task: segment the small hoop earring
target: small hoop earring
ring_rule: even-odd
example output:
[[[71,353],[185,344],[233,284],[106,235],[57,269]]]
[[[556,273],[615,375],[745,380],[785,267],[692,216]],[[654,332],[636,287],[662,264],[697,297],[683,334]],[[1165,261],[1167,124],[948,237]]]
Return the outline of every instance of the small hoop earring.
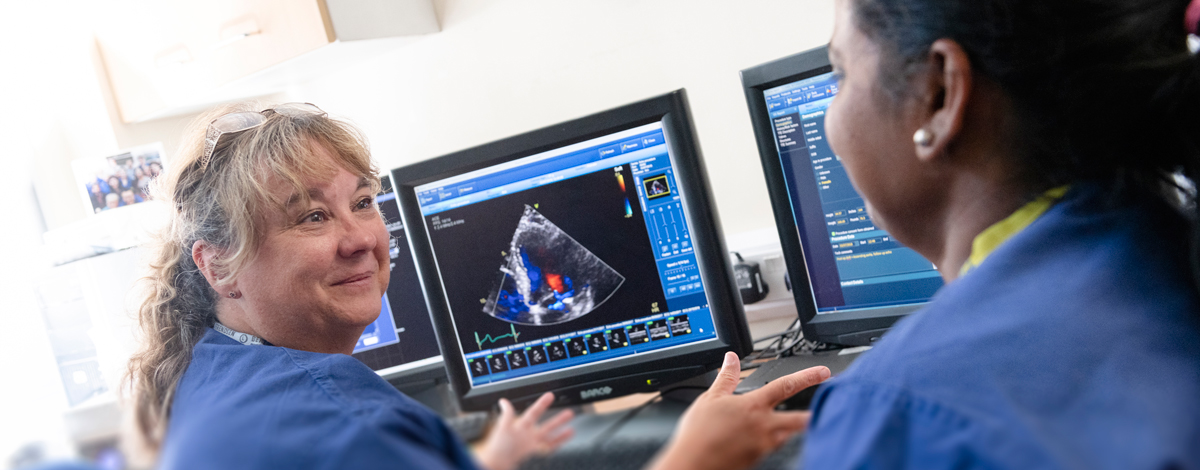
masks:
[[[913,136],[913,140],[914,144],[924,147],[930,146],[933,142],[934,136],[932,132],[923,128],[916,131]]]
[[[228,295],[231,298],[235,299],[241,296],[238,293],[234,292],[229,292]]]

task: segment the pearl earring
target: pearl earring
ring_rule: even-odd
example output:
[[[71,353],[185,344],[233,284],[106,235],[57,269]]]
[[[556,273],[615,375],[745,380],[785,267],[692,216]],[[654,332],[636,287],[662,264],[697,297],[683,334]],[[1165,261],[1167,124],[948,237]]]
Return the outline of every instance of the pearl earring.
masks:
[[[917,145],[924,147],[930,146],[933,142],[934,136],[932,132],[923,128],[916,131],[913,136],[913,142]]]

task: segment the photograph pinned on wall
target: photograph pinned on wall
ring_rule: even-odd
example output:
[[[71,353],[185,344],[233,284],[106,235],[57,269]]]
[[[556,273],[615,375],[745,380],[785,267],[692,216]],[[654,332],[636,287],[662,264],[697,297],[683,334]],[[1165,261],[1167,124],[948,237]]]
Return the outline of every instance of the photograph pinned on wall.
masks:
[[[76,185],[90,214],[96,214],[106,211],[140,203],[150,200],[149,186],[152,181],[164,172],[164,157],[163,146],[161,142],[126,149],[109,156],[72,160],[72,167],[75,177]]]

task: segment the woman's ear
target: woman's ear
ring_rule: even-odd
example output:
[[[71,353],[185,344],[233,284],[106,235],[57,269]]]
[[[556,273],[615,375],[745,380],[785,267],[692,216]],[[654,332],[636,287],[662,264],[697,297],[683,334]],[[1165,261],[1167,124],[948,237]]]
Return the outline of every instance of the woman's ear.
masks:
[[[213,289],[219,292],[222,290],[217,281],[218,277],[214,261],[219,254],[219,249],[203,240],[198,240],[193,244],[191,253],[194,263]],[[229,290],[229,286],[224,286]]]
[[[969,57],[957,42],[947,39],[940,39],[931,44],[928,58],[927,73],[921,76],[925,83],[926,92],[922,99],[925,109],[923,122],[913,137],[917,155],[920,160],[928,162],[942,157],[951,143],[955,141],[961,130],[973,89],[973,73]]]

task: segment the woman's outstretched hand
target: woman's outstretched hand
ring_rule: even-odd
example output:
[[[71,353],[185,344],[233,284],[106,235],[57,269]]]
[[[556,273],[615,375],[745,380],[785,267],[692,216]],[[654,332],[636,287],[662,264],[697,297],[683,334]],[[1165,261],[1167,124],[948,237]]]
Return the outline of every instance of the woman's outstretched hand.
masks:
[[[487,438],[476,455],[481,465],[488,470],[512,470],[528,458],[537,455],[543,455],[556,449],[569,440],[574,431],[567,426],[574,414],[569,410],[565,410],[544,421],[539,423],[541,417],[553,402],[553,394],[547,393],[542,396],[520,416],[517,415],[512,404],[504,398],[499,401],[501,412]]]
[[[774,411],[777,405],[799,391],[822,382],[830,377],[830,371],[824,367],[814,367],[782,377],[754,391],[741,395],[732,395],[739,381],[740,361],[735,353],[728,352],[717,378],[709,390],[702,394],[684,414],[678,425],[674,437],[649,468],[656,470],[686,469],[691,470],[716,469],[730,470],[749,468],[807,426],[810,413],[798,411]]]

